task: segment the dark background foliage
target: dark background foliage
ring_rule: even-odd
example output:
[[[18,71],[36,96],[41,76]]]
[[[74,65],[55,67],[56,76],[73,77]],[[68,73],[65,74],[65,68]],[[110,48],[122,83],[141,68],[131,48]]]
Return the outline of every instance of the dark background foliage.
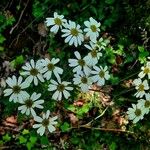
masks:
[[[10,75],[16,73],[23,63],[31,58],[39,58],[44,57],[47,55],[54,56],[58,56],[63,59],[69,57],[74,54],[71,47],[66,47],[59,34],[54,37],[45,27],[44,22],[47,17],[51,17],[54,11],[64,15],[66,19],[69,19],[77,22],[81,24],[90,17],[92,17],[101,22],[101,36],[105,36],[111,38],[111,44],[114,48],[113,50],[109,49],[106,57],[108,62],[107,63],[112,65],[111,72],[114,76],[112,83],[113,87],[112,99],[121,107],[126,110],[131,104],[131,102],[127,100],[131,98],[127,94],[123,94],[123,97],[119,97],[119,91],[121,94],[123,87],[120,88],[121,85],[120,80],[130,74],[140,70],[140,62],[143,63],[145,59],[149,54],[150,30],[150,0],[71,0],[1,0],[0,5],[0,64],[1,62],[0,71],[0,75],[1,79],[5,78]],[[58,149],[75,149],[96,150],[102,149],[119,150],[126,150],[131,149],[135,150],[142,149],[144,150],[149,149],[148,146],[150,138],[148,128],[150,124],[146,122],[146,126],[139,123],[137,127],[131,126],[136,133],[135,135],[126,134],[118,132],[109,132],[84,129],[73,129],[70,131],[67,130],[69,124],[62,124],[62,133],[50,136],[50,137],[35,138],[35,133],[30,133],[24,134],[25,131],[18,134],[19,138],[13,138],[14,133],[4,134],[0,142],[6,145],[13,145],[19,148],[26,147],[25,144],[28,143],[29,147],[38,140],[41,142],[37,147],[41,145],[49,145],[50,149],[54,146]],[[7,102],[7,100],[2,97],[0,100],[0,108],[1,120],[4,120],[5,116],[12,114],[17,114],[14,110],[14,105]],[[68,142],[65,143],[63,148],[59,145],[57,138]],[[8,69],[3,63],[8,61],[13,69]],[[109,111],[106,120],[108,121],[111,117]],[[138,68],[133,71],[133,67]],[[65,60],[61,63],[64,65]],[[90,115],[90,111],[86,117]],[[29,139],[27,141],[23,139]],[[126,100],[123,98],[127,97]]]

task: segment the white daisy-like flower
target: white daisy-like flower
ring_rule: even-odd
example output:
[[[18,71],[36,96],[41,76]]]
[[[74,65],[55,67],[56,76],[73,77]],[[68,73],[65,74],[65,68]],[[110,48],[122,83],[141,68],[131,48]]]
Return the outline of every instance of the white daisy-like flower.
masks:
[[[22,101],[24,98],[28,96],[28,93],[25,91],[23,90],[30,86],[30,84],[26,81],[23,82],[23,79],[20,75],[18,79],[17,80],[16,76],[13,75],[11,79],[9,76],[6,80],[6,82],[10,88],[4,90],[4,96],[10,96],[9,101],[12,102],[10,101],[17,102]]]
[[[66,19],[65,20],[63,15],[58,15],[58,13],[56,12],[54,12],[54,17],[52,18],[46,18],[46,22],[45,22],[47,26],[52,26],[50,30],[52,32],[56,34],[58,31],[60,27],[62,30],[62,26],[67,22]]]
[[[141,71],[142,70],[139,74],[138,76],[141,78],[146,77],[144,76],[148,75],[148,79],[150,79],[150,63],[147,63],[146,66],[141,67]]]
[[[143,108],[144,112],[145,110],[145,114],[148,114],[150,110],[150,94],[149,93],[145,95],[146,99],[147,100],[142,99],[138,100],[138,103],[141,103],[139,104],[143,106]]]
[[[145,91],[149,89],[148,81],[146,80],[145,79],[142,83],[142,81],[139,77],[137,80],[136,78],[133,82],[133,83],[135,86],[135,88],[137,91],[135,94],[136,97],[138,97],[142,98],[146,93]]]
[[[69,20],[69,23],[67,23],[63,26],[66,28],[61,30],[64,34],[63,33],[62,37],[66,37],[65,42],[65,43],[69,43],[69,45],[73,45],[73,43],[76,48],[79,44],[80,46],[84,40],[84,36],[83,36],[81,28],[80,30],[80,25],[76,24],[76,23]]]
[[[82,92],[88,92],[88,91],[90,88],[92,84],[92,79],[87,75],[86,75],[82,72],[79,73],[81,74],[75,74],[73,80],[75,85],[78,85],[81,89]]]
[[[96,42],[97,38],[99,35],[100,29],[99,28],[101,24],[91,17],[90,16],[89,21],[85,21],[84,23],[87,28],[84,29],[84,32],[86,32],[86,36],[89,37],[92,42]]]
[[[73,89],[73,87],[67,86],[72,83],[70,82],[62,81],[62,83],[60,77],[59,79],[58,77],[58,82],[57,82],[53,80],[51,80],[51,83],[48,87],[48,91],[55,91],[53,95],[52,94],[52,99],[57,100],[62,100],[62,98],[63,94],[65,98],[68,99],[70,97],[70,93],[68,91],[74,90]]]
[[[70,59],[68,60],[69,64],[70,67],[74,67],[73,72],[76,72],[78,74],[83,70],[85,74],[89,74],[91,71],[91,70],[87,64],[86,60],[87,61],[84,57],[82,60],[80,53],[77,51],[74,52],[74,53],[77,59]]]
[[[61,67],[54,66],[61,60],[58,58],[53,58],[50,60],[47,58],[41,60],[41,64],[43,68],[41,69],[41,73],[44,73],[43,76],[45,78],[48,80],[51,79],[52,74],[54,73],[54,74],[56,78],[60,78],[60,76],[63,72],[63,69],[59,68]]]
[[[90,51],[86,57],[85,55],[85,59],[89,66],[93,66],[98,63],[99,58],[103,55],[102,54],[97,48],[96,44],[94,44],[94,43],[90,41],[90,45],[85,44],[85,47],[90,50]]]
[[[23,105],[21,106],[20,107],[19,105],[18,110],[20,110],[22,114],[24,114],[28,115],[32,114],[33,117],[36,116],[36,112],[35,112],[34,108],[37,108],[42,109],[43,107],[44,106],[40,105],[44,103],[44,100],[38,98],[42,97],[41,96],[40,92],[39,94],[38,94],[34,92],[31,96],[29,95],[24,99],[21,101],[18,102]]]
[[[43,75],[42,77],[41,71],[42,67],[41,66],[41,62],[39,61],[35,62],[33,61],[35,60],[31,59],[29,64],[28,62],[25,64],[26,65],[21,68],[26,71],[19,73],[24,76],[24,75],[29,77],[26,78],[26,80],[30,83],[33,81],[36,86],[38,85],[38,79],[42,82],[44,82]]]
[[[56,121],[58,117],[57,116],[53,117],[48,117],[50,116],[50,112],[48,109],[46,113],[43,113],[42,117],[36,116],[34,118],[35,121],[39,123],[38,124],[34,124],[33,127],[34,128],[38,128],[37,133],[40,134],[41,137],[45,132],[47,130],[51,133],[55,131],[56,129],[54,125],[55,125],[59,122]]]
[[[93,66],[93,68],[96,70],[92,71],[91,70],[91,74],[95,74],[91,77],[93,81],[97,83],[97,85],[102,86],[105,84],[105,80],[108,80],[110,77],[109,73],[107,69],[109,68],[106,66],[103,68],[102,66],[98,67],[97,66]]]
[[[140,120],[142,120],[145,113],[146,112],[142,110],[144,110],[142,105],[141,104],[141,103],[136,104],[138,105],[132,104],[132,107],[134,108],[128,108],[127,115],[128,113],[128,118],[129,120],[133,120],[133,123],[136,123]]]

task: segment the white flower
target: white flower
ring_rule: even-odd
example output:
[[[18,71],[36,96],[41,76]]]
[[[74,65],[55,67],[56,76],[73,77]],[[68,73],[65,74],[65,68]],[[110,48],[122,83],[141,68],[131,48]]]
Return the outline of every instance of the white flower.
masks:
[[[86,36],[89,37],[92,42],[96,42],[96,40],[99,35],[100,29],[99,30],[100,25],[101,24],[96,21],[96,20],[91,17],[90,16],[89,21],[85,21],[84,23],[87,28],[84,29],[84,32],[86,32]]]
[[[66,18],[65,20],[63,15],[58,15],[57,12],[54,12],[54,17],[52,18],[46,18],[46,25],[48,26],[52,26],[50,30],[52,32],[56,34],[58,32],[59,28],[62,28],[62,25],[66,23]]]
[[[34,124],[33,127],[34,128],[38,128],[37,133],[41,135],[39,136],[41,136],[46,132],[44,131],[48,129],[51,133],[55,131],[57,129],[53,126],[57,124],[56,118],[57,120],[58,117],[57,116],[53,117],[49,117],[50,113],[50,112],[48,109],[46,113],[43,113],[42,117],[36,116],[34,118],[35,121],[39,123],[38,124]]]
[[[147,63],[146,66],[141,67],[141,71],[142,70],[139,74],[138,76],[141,78],[142,78],[146,75],[148,75],[148,79],[150,79],[150,63]]]
[[[66,81],[61,82],[60,78],[58,78],[58,82],[57,82],[53,80],[51,80],[51,84],[47,87],[49,87],[48,90],[49,91],[55,91],[52,97],[52,99],[57,100],[62,100],[62,95],[64,95],[64,96],[67,100],[70,96],[70,94],[71,93],[67,92],[73,90],[73,88],[67,85],[72,84],[70,82],[66,82]]]
[[[145,79],[142,83],[142,81],[139,77],[137,80],[136,78],[133,82],[133,83],[135,86],[135,88],[137,91],[135,94],[136,97],[140,97],[140,98],[144,96],[145,94],[145,90],[148,90],[149,88],[148,81],[146,80]]]
[[[53,72],[56,78],[60,78],[60,76],[59,75],[63,73],[63,69],[62,69],[59,67],[55,66],[55,64],[56,64],[61,60],[59,58],[55,59],[56,58],[52,58],[50,61],[48,58],[46,58],[41,60],[41,64],[43,68],[41,69],[41,73],[44,73],[43,77],[47,79],[48,81],[51,77]]]
[[[139,103],[137,105],[133,104],[132,105],[133,108],[128,108],[128,111],[127,112],[129,120],[133,120],[133,123],[136,123],[140,120],[142,120],[145,113],[143,110],[143,106]]]
[[[66,43],[70,42],[69,43],[69,45],[73,45],[73,43],[76,48],[78,45],[82,45],[81,44],[84,40],[84,36],[83,36],[81,28],[80,30],[80,25],[77,24],[76,26],[76,23],[69,20],[69,23],[67,23],[64,25],[65,29],[62,29],[62,31],[64,34],[63,33],[62,37],[66,37],[65,42]]]
[[[74,53],[77,59],[70,59],[68,60],[70,68],[71,67],[75,67],[73,70],[73,72],[77,72],[78,75],[82,70],[83,70],[85,74],[89,74],[89,73],[91,70],[87,64],[86,60],[85,59],[84,57],[82,60],[80,53],[77,51],[74,52]]]
[[[92,81],[90,77],[87,75],[86,75],[82,72],[79,73],[81,74],[75,74],[73,80],[75,85],[78,85],[81,89],[82,92],[87,92],[90,88],[91,84],[92,86]]]
[[[86,60],[89,66],[93,66],[98,63],[99,58],[102,56],[102,53],[98,51],[96,44],[94,44],[94,43],[90,41],[90,45],[85,44],[85,47],[89,49],[90,51],[86,57],[85,55],[85,60]]]
[[[145,95],[146,99],[147,100],[142,99],[138,100],[138,103],[141,103],[139,104],[143,106],[143,111],[145,111],[145,114],[148,114],[150,110],[150,94],[149,93]]]
[[[95,74],[91,77],[94,82],[97,82],[97,85],[102,86],[105,84],[105,80],[108,80],[110,77],[109,72],[106,70],[108,69],[106,65],[104,68],[102,66],[98,67],[97,66],[93,66],[93,67],[95,70],[96,71],[91,71],[92,74]]]
[[[36,85],[37,87],[38,83],[38,79],[42,82],[44,82],[43,75],[42,77],[41,71],[42,67],[41,69],[41,63],[42,62],[38,61],[35,63],[33,59],[31,59],[29,64],[28,62],[25,64],[26,65],[21,68],[26,71],[19,73],[22,75],[29,76],[26,78],[26,82],[27,80],[30,84],[33,80],[34,81],[34,85]]]
[[[27,92],[22,89],[24,89],[28,87],[29,87],[29,83],[26,81],[23,82],[23,79],[20,75],[18,79],[17,80],[16,76],[12,76],[12,78],[8,77],[8,80],[7,78],[6,82],[9,86],[10,88],[4,90],[4,96],[8,96],[11,95],[9,99],[10,103],[12,101],[17,102],[21,101],[24,98],[28,96],[28,93]]]
[[[38,94],[34,92],[31,96],[29,94],[27,97],[21,101],[18,102],[24,105],[18,107],[18,110],[21,110],[22,115],[23,114],[30,115],[30,112],[34,118],[35,115],[36,117],[36,113],[34,109],[35,108],[37,108],[42,109],[43,107],[44,106],[40,105],[44,103],[44,100],[40,99],[39,101],[39,99],[41,96],[41,94]]]

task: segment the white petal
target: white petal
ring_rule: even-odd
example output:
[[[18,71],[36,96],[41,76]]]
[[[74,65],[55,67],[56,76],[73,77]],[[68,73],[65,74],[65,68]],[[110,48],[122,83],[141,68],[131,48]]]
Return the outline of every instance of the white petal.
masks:
[[[60,91],[57,91],[53,94],[52,99],[57,100],[58,100],[59,92]]]

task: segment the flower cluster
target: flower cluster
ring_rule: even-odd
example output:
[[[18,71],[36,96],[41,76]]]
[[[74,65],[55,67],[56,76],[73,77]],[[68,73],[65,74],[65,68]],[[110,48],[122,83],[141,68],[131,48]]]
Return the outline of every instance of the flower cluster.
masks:
[[[31,115],[34,119],[38,123],[33,125],[33,128],[38,128],[37,133],[43,135],[47,131],[52,132],[56,130],[55,126],[57,123],[56,119],[58,118],[57,116],[53,117],[50,117],[50,112],[49,110],[40,117],[38,114],[38,110],[42,110],[44,108],[45,100],[42,99],[42,93],[38,93],[29,91],[29,87],[39,86],[39,85],[44,83],[45,87],[48,87],[47,90],[53,100],[59,101],[63,99],[68,99],[71,95],[71,91],[76,88],[82,92],[86,92],[90,89],[93,84],[97,84],[99,86],[105,85],[105,80],[108,80],[110,77],[107,66],[103,66],[99,65],[99,60],[102,55],[102,50],[105,50],[106,46],[108,45],[109,41],[102,38],[98,40],[100,23],[99,23],[91,17],[89,21],[85,21],[84,23],[86,27],[84,30],[85,34],[90,40],[89,44],[87,43],[83,46],[89,51],[86,56],[82,57],[78,51],[75,51],[74,54],[76,58],[68,59],[69,67],[73,68],[73,77],[72,81],[64,81],[61,77],[64,71],[63,69],[58,66],[60,59],[58,58],[52,58],[50,59],[46,58],[35,61],[32,59],[23,66],[19,77],[14,76],[7,78],[6,83],[10,87],[4,90],[4,96],[10,96],[9,99],[10,102],[18,103],[21,105],[17,108],[22,114],[26,114],[27,116]],[[54,18],[46,18],[46,25],[51,27],[50,31],[56,34],[60,28],[62,32],[62,37],[65,37],[65,43],[69,43],[69,45],[74,45],[76,46],[81,45],[84,40],[84,36],[80,26],[74,22],[65,20],[63,15],[58,15],[55,11]]]
[[[135,94],[136,97],[141,99],[138,100],[138,101],[137,105],[133,104],[132,105],[133,108],[128,108],[127,115],[128,113],[129,120],[133,120],[133,123],[139,122],[138,121],[143,119],[145,114],[148,114],[150,110],[150,87],[149,83],[150,77],[150,61],[146,61],[148,62],[143,66],[141,67],[141,71],[138,75],[139,78],[134,80],[133,83],[135,87],[135,88],[137,91]]]
[[[100,26],[101,24],[91,17],[90,17],[88,21],[84,21],[85,28],[83,29],[81,29],[81,26],[70,20],[68,22],[66,19],[65,20],[63,15],[58,15],[57,12],[54,12],[54,17],[46,18],[46,22],[45,22],[48,27],[50,26],[51,27],[50,30],[52,32],[55,34],[61,29],[62,35],[65,39],[65,43],[68,43],[70,45],[74,45],[76,48],[79,44],[80,46],[84,40],[84,37],[86,37],[90,39],[90,41],[94,42],[95,44],[97,41],[98,36],[99,38]]]

